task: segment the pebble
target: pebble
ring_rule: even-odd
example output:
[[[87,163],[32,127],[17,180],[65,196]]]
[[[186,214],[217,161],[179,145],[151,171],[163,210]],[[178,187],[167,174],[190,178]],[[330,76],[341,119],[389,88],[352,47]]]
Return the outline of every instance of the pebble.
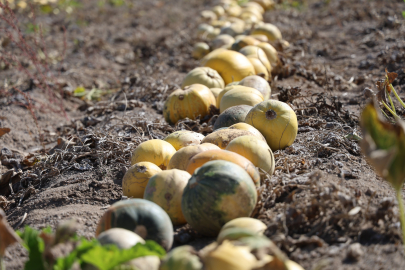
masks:
[[[360,259],[360,257],[362,257],[364,253],[360,244],[358,243],[353,243],[355,244],[351,244],[348,248],[347,254],[347,258],[354,260],[356,260],[356,261]]]

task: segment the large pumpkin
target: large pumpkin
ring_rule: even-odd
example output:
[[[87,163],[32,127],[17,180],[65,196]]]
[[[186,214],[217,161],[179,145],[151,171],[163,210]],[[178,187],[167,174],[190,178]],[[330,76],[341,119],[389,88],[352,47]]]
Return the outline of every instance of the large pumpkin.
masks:
[[[260,175],[258,171],[254,165],[247,159],[240,155],[230,151],[222,150],[209,150],[198,154],[191,158],[188,164],[186,169],[188,173],[193,174],[195,170],[202,166],[206,163],[213,160],[223,160],[232,162],[238,165],[244,169],[248,173],[252,179],[256,187],[260,187]]]
[[[240,217],[246,217],[250,216],[257,202],[257,192],[255,186],[248,173],[241,167],[229,161],[215,160],[206,163],[193,174],[184,190],[182,201],[182,207],[183,213],[187,221],[195,230],[204,235],[211,236],[216,236],[224,224],[233,219]]]
[[[218,96],[216,98],[216,105],[218,109],[220,106],[220,102],[224,94],[233,89],[240,83],[238,82],[233,82],[229,84],[223,89],[223,90],[219,92]]]
[[[204,117],[210,113],[211,105],[216,106],[216,101],[214,96],[208,87],[200,84],[195,84],[185,87],[184,90],[180,89],[176,90],[171,94],[168,97],[164,105],[163,114],[166,121],[170,124],[175,124],[179,120],[186,118],[195,119],[199,116]]]
[[[258,60],[270,73],[271,71],[271,65],[264,51],[260,48],[259,47],[250,45],[251,46],[246,46],[239,51],[241,53],[247,57],[248,58],[254,58]]]
[[[221,113],[227,109],[233,106],[242,105],[246,105],[253,106],[263,101],[264,99],[262,94],[257,90],[253,88],[242,86],[237,85],[231,90],[225,93],[221,99],[220,104],[220,111]]]
[[[252,76],[245,77],[242,81],[239,82],[239,86],[240,85],[253,88],[259,91],[263,96],[264,100],[266,100],[270,98],[271,94],[271,89],[269,84],[265,79],[261,77],[256,75],[252,75]]]
[[[279,29],[274,25],[269,23],[264,23],[266,24],[259,25],[254,28],[251,33],[253,35],[258,34],[262,34],[267,36],[270,42],[271,41],[282,40],[282,35]]]
[[[259,138],[264,142],[266,141],[263,135],[257,129],[250,125],[246,123],[242,122],[241,123],[237,123],[233,125],[230,126],[229,129],[233,129],[244,130],[251,132],[255,137]]]
[[[154,203],[143,199],[128,199],[130,200],[119,201],[108,208],[99,221],[96,232],[96,236],[105,231],[111,228],[123,228],[134,232],[146,240],[151,240],[155,241],[168,251],[171,247],[173,242],[173,225],[168,215],[161,207]]]
[[[200,84],[204,85],[209,88],[224,88],[225,86],[224,82],[222,78],[218,73],[217,71],[208,67],[197,67],[190,71],[186,76],[183,81],[181,86],[182,88],[195,84]]]
[[[233,106],[227,109],[220,114],[216,120],[213,129],[214,131],[220,128],[227,127],[229,127],[237,123],[244,122],[247,114],[250,110],[250,109],[254,107],[247,105],[240,105],[236,106]]]
[[[186,222],[181,209],[181,200],[184,189],[188,181],[191,176],[188,172],[176,169],[162,171],[151,177],[145,189],[144,195],[144,199],[154,202],[165,210],[174,225],[178,225],[185,224]]]
[[[236,138],[229,143],[226,149],[227,150],[237,153],[243,156],[253,163],[255,166],[260,168],[271,175],[274,173],[275,167],[275,162],[273,153],[267,143],[261,140],[256,137],[250,136],[242,136],[237,138]]]
[[[273,68],[277,66],[279,62],[278,52],[277,51],[273,46],[266,42],[263,42],[256,45],[256,46],[262,49],[266,55],[268,60],[269,60]]]
[[[200,133],[195,132],[186,130],[181,130],[172,133],[167,136],[164,140],[164,141],[168,142],[177,150],[178,150],[186,146],[195,145],[199,145],[204,138],[205,136]]]
[[[139,145],[136,148],[132,154],[131,165],[141,162],[147,161],[153,163],[162,169],[166,168],[171,158],[175,154],[176,150],[171,144],[165,141],[158,139],[154,139],[143,142]]]
[[[220,149],[218,146],[210,143],[202,143],[204,144],[197,145],[187,146],[181,149],[175,153],[171,159],[167,168],[168,169],[173,169],[186,170],[188,162],[194,156],[202,152],[209,150],[216,150]]]
[[[263,77],[266,81],[270,81],[271,77],[270,76],[269,71],[263,64],[259,59],[252,57],[248,57],[249,60],[254,67],[255,71],[255,75],[258,75]]]
[[[294,141],[297,135],[298,129],[298,124],[296,115],[290,106],[283,102],[274,100],[267,100],[258,104],[250,110],[246,117],[245,122],[253,126],[261,132],[265,138],[272,151],[275,151],[290,146]]]
[[[147,184],[150,178],[154,175],[162,171],[158,166],[150,162],[139,162],[130,167],[125,174],[122,181],[122,185],[123,195],[132,198],[143,198],[144,191]]]
[[[210,88],[210,89],[213,94],[215,98],[216,100],[218,96],[223,89],[221,88]]]
[[[225,128],[227,129],[220,129],[206,136],[202,142],[203,143],[210,143],[214,144],[218,146],[222,149],[225,149],[226,147],[229,143],[231,141],[237,137],[246,135],[250,135],[255,136],[254,134],[250,132],[245,130],[233,129],[229,129]],[[262,137],[263,136],[258,137],[261,139]]]
[[[230,83],[234,81],[241,81],[244,77],[255,74],[254,68],[247,58],[242,54],[234,51],[222,49],[218,49],[213,51],[207,55],[202,59],[202,65],[213,69],[217,71],[224,80],[225,84]]]

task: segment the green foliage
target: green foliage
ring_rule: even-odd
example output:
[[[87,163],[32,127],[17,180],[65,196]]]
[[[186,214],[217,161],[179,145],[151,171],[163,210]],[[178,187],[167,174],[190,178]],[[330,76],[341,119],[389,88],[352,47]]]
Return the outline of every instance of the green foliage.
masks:
[[[45,264],[42,255],[45,249],[45,244],[40,235],[41,232],[34,229],[28,226],[26,226],[23,232],[17,231],[17,233],[23,241],[24,246],[29,252],[29,258],[25,265],[24,270],[34,269],[41,270],[45,270]]]

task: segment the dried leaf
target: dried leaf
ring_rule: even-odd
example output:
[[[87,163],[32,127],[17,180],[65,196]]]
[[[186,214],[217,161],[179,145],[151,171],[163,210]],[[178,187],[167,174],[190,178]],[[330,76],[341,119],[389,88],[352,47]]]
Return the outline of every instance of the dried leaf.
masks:
[[[19,243],[21,243],[21,240],[8,223],[6,219],[6,215],[2,209],[0,209],[0,256],[4,256],[5,251],[8,246],[18,242]]]
[[[394,72],[388,72],[387,69],[385,69],[387,78],[388,78],[388,83],[391,84],[392,84],[392,83],[398,76],[398,74]]]
[[[9,128],[0,128],[0,137],[1,137],[6,134],[10,132],[12,130]]]

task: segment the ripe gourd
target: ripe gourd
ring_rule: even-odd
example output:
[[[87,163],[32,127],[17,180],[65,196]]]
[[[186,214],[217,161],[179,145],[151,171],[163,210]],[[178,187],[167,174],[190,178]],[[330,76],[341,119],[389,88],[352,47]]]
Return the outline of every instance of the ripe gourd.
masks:
[[[176,90],[171,94],[168,97],[164,105],[163,114],[166,121],[170,124],[175,124],[179,120],[186,118],[195,119],[198,117],[203,117],[209,114],[211,109],[211,105],[216,106],[216,101],[214,96],[207,86],[199,84],[193,84],[184,88],[184,90],[180,89]]]
[[[217,98],[219,94],[223,89],[224,88],[210,88],[210,89],[213,94],[215,98]]]
[[[249,35],[249,37],[255,38],[257,40],[261,43],[267,43],[268,41],[268,40],[267,36],[259,34],[257,35]],[[259,44],[250,44],[253,45],[257,46]]]
[[[209,45],[204,42],[199,42],[195,44],[193,48],[192,55],[193,58],[198,60],[202,58],[210,52],[210,48]]]
[[[260,61],[265,68],[269,71],[271,72],[271,65],[266,55],[262,49],[256,46],[250,45],[242,48],[239,52],[249,58],[254,58]]]
[[[246,123],[242,122],[238,123],[237,123],[230,126],[229,129],[233,129],[244,130],[251,132],[256,137],[260,138],[263,142],[265,142],[265,138],[264,137],[257,129],[250,125]]]
[[[221,113],[227,109],[233,106],[242,105],[246,105],[253,106],[263,101],[264,99],[262,94],[257,90],[253,88],[242,86],[237,85],[231,90],[225,93],[221,99],[220,104],[220,111]]]
[[[143,198],[153,202],[160,206],[169,216],[174,226],[185,224],[186,222],[181,209],[181,200],[184,189],[188,181],[191,176],[188,172],[176,169],[172,169],[170,170],[166,170],[156,174],[149,181],[145,189]]]
[[[168,253],[166,257],[162,261],[159,270],[202,270],[203,266],[196,252],[192,246],[185,245],[181,246],[175,248]]]
[[[120,249],[128,249],[134,246],[138,243],[144,244],[145,240],[134,232],[121,228],[113,228],[108,230],[101,233],[97,238],[97,239],[101,245],[110,245],[112,244],[116,246]]]
[[[244,122],[247,114],[250,110],[250,109],[254,107],[247,105],[240,105],[236,106],[233,106],[227,109],[220,114],[216,120],[213,129],[214,131],[220,128],[229,127],[235,124],[242,122]]]
[[[170,143],[176,150],[176,151],[186,146],[195,145],[199,145],[204,138],[205,136],[200,133],[195,132],[186,130],[182,130],[171,133],[163,140]]]
[[[256,75],[261,76],[267,81],[271,80],[270,79],[269,75],[269,71],[262,63],[259,59],[251,57],[248,57],[249,60],[254,67]]]
[[[224,88],[225,86],[224,82],[222,78],[218,73],[217,71],[212,69],[208,67],[197,67],[189,72],[184,79],[181,86],[182,88],[195,84],[200,84],[204,85],[209,88]]]
[[[275,100],[266,100],[254,106],[246,116],[245,122],[253,126],[261,132],[265,138],[272,151],[283,149],[291,145],[294,141],[297,135],[298,129],[298,124],[296,115],[290,106],[283,102]]]
[[[254,134],[250,132],[245,130],[231,129],[225,128],[227,129],[220,129],[206,136],[202,142],[203,143],[210,143],[214,144],[218,146],[222,149],[225,149],[226,147],[229,143],[231,141],[235,138],[240,136],[249,135],[255,136]],[[258,138],[261,139],[261,137]]]
[[[132,198],[143,198],[144,191],[147,184],[150,178],[154,175],[162,171],[158,166],[150,162],[140,162],[131,166],[127,171],[124,176],[122,181],[122,185],[123,195]]]
[[[277,66],[279,62],[278,53],[276,49],[271,45],[269,43],[263,42],[256,45],[256,46],[262,49],[266,55],[268,60],[269,60],[272,67],[276,67]]]
[[[266,224],[265,224],[261,221],[257,219],[248,217],[240,217],[242,218],[237,218],[226,223],[221,229],[221,231],[223,231],[232,228],[239,228],[248,229],[254,232],[259,235],[263,235],[264,232],[267,228]]]
[[[253,37],[249,36],[244,36],[237,40],[235,37],[235,41],[232,45],[232,50],[239,51],[243,48],[247,46],[256,45],[257,45],[261,42],[259,41]]]
[[[239,82],[239,85],[253,88],[259,91],[263,95],[264,99],[265,100],[269,99],[271,95],[271,89],[269,84],[265,79],[261,77],[256,75],[251,75],[253,76],[248,76],[243,79],[243,80]]]
[[[218,36],[213,40],[212,41],[212,49],[214,50],[220,48],[230,49],[235,40],[232,36],[225,34],[223,34]]]
[[[175,154],[176,150],[171,144],[165,141],[158,139],[149,140],[141,143],[136,148],[132,154],[131,161],[131,165],[141,162],[147,161],[152,163],[156,165],[160,168],[164,170],[167,166],[171,158]]]
[[[173,169],[186,170],[188,163],[189,162],[191,158],[200,153],[209,150],[217,150],[221,149],[217,146],[213,144],[209,143],[202,143],[204,144],[188,146],[182,148],[173,155],[171,159],[167,168],[168,169]]]
[[[281,40],[282,39],[282,35],[279,29],[274,25],[269,23],[264,23],[266,24],[259,25],[254,28],[251,32],[251,35],[261,34],[266,35],[270,42],[271,41],[272,42],[277,40]]]
[[[244,77],[255,74],[254,68],[248,59],[242,54],[237,52],[224,49],[218,49],[213,51],[207,55],[202,59],[202,65],[213,69],[217,71],[223,79],[226,84],[230,83],[234,81],[241,81]]]

